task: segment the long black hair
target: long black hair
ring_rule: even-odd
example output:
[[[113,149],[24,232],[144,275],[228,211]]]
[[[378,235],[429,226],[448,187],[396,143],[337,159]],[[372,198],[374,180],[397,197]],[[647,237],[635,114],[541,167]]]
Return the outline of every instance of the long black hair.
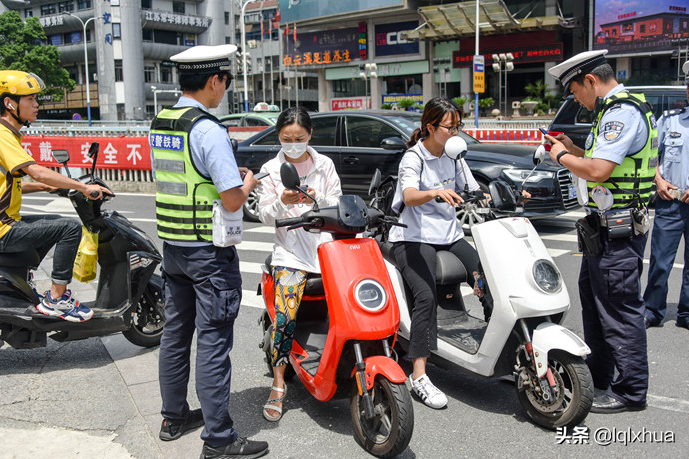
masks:
[[[462,111],[458,105],[452,101],[445,98],[438,97],[430,100],[424,107],[421,119],[421,127],[417,129],[413,132],[409,141],[407,142],[406,147],[410,148],[416,144],[421,139],[428,137],[428,125],[438,126],[447,113],[451,113],[457,116],[458,120],[458,124],[462,122],[461,115]]]

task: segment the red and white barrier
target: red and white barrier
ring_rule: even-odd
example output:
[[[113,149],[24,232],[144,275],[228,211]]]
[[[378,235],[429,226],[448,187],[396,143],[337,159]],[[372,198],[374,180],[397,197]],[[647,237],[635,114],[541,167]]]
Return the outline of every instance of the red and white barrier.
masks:
[[[536,145],[542,143],[543,137],[542,133],[538,130],[527,129],[505,130],[481,129],[470,129],[464,128],[463,131],[482,142],[491,143],[511,143],[531,145]]]

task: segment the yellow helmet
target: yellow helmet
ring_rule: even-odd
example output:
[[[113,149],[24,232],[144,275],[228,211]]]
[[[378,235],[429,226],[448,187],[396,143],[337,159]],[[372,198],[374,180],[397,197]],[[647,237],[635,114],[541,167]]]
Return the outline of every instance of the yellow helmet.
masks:
[[[0,94],[8,94],[16,96],[24,96],[39,93],[46,88],[43,80],[35,74],[14,70],[0,70]]]

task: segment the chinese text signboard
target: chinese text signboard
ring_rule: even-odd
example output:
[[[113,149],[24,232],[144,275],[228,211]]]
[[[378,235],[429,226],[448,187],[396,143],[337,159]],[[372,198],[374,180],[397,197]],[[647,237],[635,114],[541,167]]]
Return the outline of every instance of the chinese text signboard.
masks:
[[[475,93],[485,93],[485,75],[484,56],[480,55],[473,56],[473,73],[474,77],[473,84],[473,88]]]
[[[483,50],[483,56],[490,61],[492,54],[498,53],[511,52],[514,57],[514,64],[538,62],[557,62],[563,60],[563,43],[555,43],[540,46],[528,47],[507,48],[491,50]],[[472,66],[474,55],[470,52],[453,51],[452,56],[452,62],[453,68],[470,67]]]
[[[290,35],[283,36],[285,53],[283,64],[288,67],[297,66],[317,66],[331,64],[341,64],[351,62],[351,60],[360,57],[360,32],[358,27],[338,29],[314,32],[307,32],[299,34],[296,43],[292,40]]]
[[[92,161],[88,156],[88,151],[92,142],[99,142],[100,146],[97,167],[101,169],[151,170],[151,165],[149,141],[147,137],[49,137],[25,136],[22,140],[22,145],[24,149],[40,166],[57,167],[61,166],[52,158],[52,150],[67,150],[70,154],[69,166],[80,168],[91,168]]]
[[[370,101],[368,97],[354,97],[350,98],[336,98],[332,99],[331,104],[331,109],[334,111],[338,110],[359,109],[363,109],[370,108]]]

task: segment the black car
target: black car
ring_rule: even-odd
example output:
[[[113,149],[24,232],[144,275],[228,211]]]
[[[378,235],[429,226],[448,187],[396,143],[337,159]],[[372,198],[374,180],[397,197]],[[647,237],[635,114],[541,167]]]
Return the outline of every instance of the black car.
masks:
[[[315,150],[330,157],[333,161],[341,180],[343,194],[355,194],[367,199],[370,181],[376,168],[381,170],[382,176],[397,175],[399,163],[406,149],[404,145],[416,128],[420,126],[421,115],[417,113],[385,110],[373,111],[345,111],[315,113],[311,116],[314,128],[310,144]],[[535,147],[509,144],[484,144],[465,133],[459,132],[469,145],[466,160],[474,176],[484,191],[488,191],[488,183],[501,178],[519,189],[533,167],[532,158]],[[555,216],[578,207],[571,176],[567,170],[548,159],[538,167],[530,177],[523,188],[533,196],[525,203],[525,216],[532,218]],[[247,167],[256,173],[265,162],[275,157],[280,149],[280,142],[273,126],[238,144],[237,165]],[[251,221],[257,221],[257,201],[254,193],[244,207],[245,216]],[[481,216],[475,215],[457,215],[470,225],[482,220]]]
[[[550,126],[549,130],[563,132],[572,139],[573,143],[583,149],[585,141],[591,129],[592,121],[592,112],[574,101],[573,97],[569,95],[561,107]],[[657,120],[662,114],[664,110],[682,108],[687,105],[687,94],[685,86],[631,86],[626,88],[632,93],[642,93],[646,96],[646,100],[652,105],[654,114]]]

